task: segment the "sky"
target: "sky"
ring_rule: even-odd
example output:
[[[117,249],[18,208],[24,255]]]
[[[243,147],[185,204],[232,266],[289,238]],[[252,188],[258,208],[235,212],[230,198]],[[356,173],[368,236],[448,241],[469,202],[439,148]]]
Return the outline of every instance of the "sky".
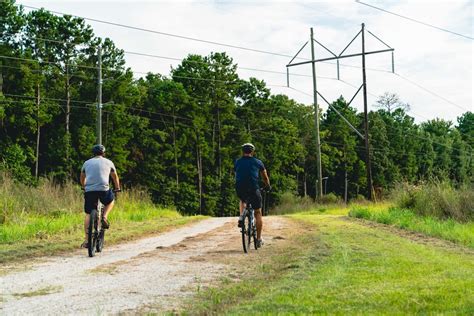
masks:
[[[410,104],[410,114],[419,122],[435,118],[442,118],[456,123],[456,118],[466,111],[474,111],[473,74],[473,40],[412,22],[368,7],[351,0],[315,1],[128,1],[112,1],[64,0],[58,1],[16,0],[21,4],[163,32],[287,55],[293,56],[310,37],[310,28],[314,28],[314,38],[338,55],[361,28],[361,23],[365,23],[367,29],[395,49],[395,74],[391,73],[392,68],[390,52],[366,56],[368,100],[369,110],[373,109],[378,97],[385,92],[397,93],[402,101]],[[239,76],[244,79],[254,77],[265,81],[273,93],[285,94],[299,102],[310,105],[313,101],[312,91],[311,64],[290,68],[290,87],[287,87],[286,65],[292,58],[226,47],[155,34],[87,21],[93,28],[97,36],[111,38],[117,46],[127,52],[136,52],[183,59],[189,54],[207,55],[212,52],[226,52],[241,67],[276,71],[281,73],[269,73],[252,70],[238,69]],[[416,0],[386,1],[361,0],[366,3],[473,38],[473,2],[469,0],[433,1]],[[361,57],[340,59],[340,81],[336,80],[337,69],[334,63],[316,63],[317,89],[330,102],[342,95],[346,100],[350,100],[362,82]],[[179,65],[178,61],[125,54],[127,66],[137,72],[156,72],[167,76],[171,68]],[[366,51],[385,49],[384,45],[366,32]],[[361,41],[360,37],[347,49],[346,54],[361,52]],[[363,111],[363,98],[360,92],[351,105]],[[330,57],[330,53],[315,45],[316,58]],[[308,44],[298,57],[310,59],[311,52]],[[319,103],[323,109],[327,109],[327,105],[320,98]]]

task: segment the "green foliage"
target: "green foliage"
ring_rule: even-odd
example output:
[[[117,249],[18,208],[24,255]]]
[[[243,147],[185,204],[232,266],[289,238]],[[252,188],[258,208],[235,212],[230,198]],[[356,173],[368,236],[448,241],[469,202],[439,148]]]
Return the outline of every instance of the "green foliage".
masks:
[[[291,192],[285,192],[280,196],[278,205],[271,209],[269,213],[273,215],[291,214],[298,213],[306,213],[314,211],[323,213],[327,212],[333,214],[340,214],[340,212],[344,212],[343,210],[345,206],[341,198],[337,196],[333,193],[328,194],[324,196],[320,200],[314,201],[310,196],[302,197],[298,196]]]
[[[27,160],[27,156],[24,150],[18,144],[14,144],[6,147],[3,153],[0,157],[0,172],[3,170],[10,172],[14,178],[21,182],[28,183],[26,182],[31,181],[31,174],[29,169],[25,163]]]
[[[440,182],[436,181],[416,186],[403,183],[398,184],[392,192],[392,198],[398,207],[411,209],[418,214],[424,216],[431,216],[442,219],[452,219],[460,221],[474,220],[474,190],[467,186],[456,189],[447,182]]]
[[[343,202],[340,197],[331,192],[332,193],[327,194],[323,196],[319,199],[320,203],[325,204],[339,204]]]

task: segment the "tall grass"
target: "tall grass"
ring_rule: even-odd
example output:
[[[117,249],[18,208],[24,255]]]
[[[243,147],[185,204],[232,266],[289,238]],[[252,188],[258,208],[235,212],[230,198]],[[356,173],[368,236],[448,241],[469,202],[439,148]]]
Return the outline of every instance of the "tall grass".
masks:
[[[290,192],[286,192],[281,195],[280,203],[269,212],[274,215],[290,214],[297,213],[306,212],[314,210],[319,210],[326,209],[329,207],[342,207],[344,204],[342,200],[334,194],[332,193],[323,196],[319,201],[314,201],[310,196],[302,197],[296,196]]]
[[[82,231],[82,222],[84,217],[83,206],[83,194],[79,186],[69,183],[59,185],[48,179],[42,179],[37,186],[29,186],[18,183],[5,174],[0,174],[0,204],[1,210],[0,223],[0,243],[11,243],[28,240],[43,240],[59,235],[76,234]],[[172,209],[166,209],[158,207],[152,203],[147,193],[141,190],[131,190],[120,193],[115,207],[110,216],[111,222],[140,222],[160,218],[177,218],[181,217],[179,213]]]
[[[392,193],[392,199],[398,207],[411,210],[420,215],[425,216],[431,216],[443,219],[447,219],[451,218],[460,221],[464,221],[474,220],[474,188],[467,186],[457,189],[447,182],[432,182],[416,186],[403,183],[396,186]]]

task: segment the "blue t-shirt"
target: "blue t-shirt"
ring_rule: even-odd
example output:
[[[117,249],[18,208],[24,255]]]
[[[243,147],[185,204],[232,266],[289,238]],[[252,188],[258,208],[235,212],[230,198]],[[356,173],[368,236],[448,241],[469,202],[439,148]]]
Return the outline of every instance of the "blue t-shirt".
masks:
[[[259,172],[265,170],[263,162],[256,158],[247,156],[240,157],[235,163],[234,170],[236,174],[236,187],[245,187],[250,188],[257,189],[259,188],[258,181],[259,176]]]

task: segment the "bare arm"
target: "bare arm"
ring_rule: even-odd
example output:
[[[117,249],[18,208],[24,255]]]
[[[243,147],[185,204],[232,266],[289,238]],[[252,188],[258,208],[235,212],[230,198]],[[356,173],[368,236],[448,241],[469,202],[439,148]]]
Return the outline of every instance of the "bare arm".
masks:
[[[260,173],[266,186],[268,187],[270,186],[270,182],[266,169],[265,169],[260,172]]]
[[[81,170],[80,179],[80,183],[82,188],[84,188],[86,183],[86,174],[82,171]]]
[[[110,174],[113,181],[115,190],[119,190],[120,188],[120,183],[118,175],[116,171],[112,172],[110,173],[112,174]]]

